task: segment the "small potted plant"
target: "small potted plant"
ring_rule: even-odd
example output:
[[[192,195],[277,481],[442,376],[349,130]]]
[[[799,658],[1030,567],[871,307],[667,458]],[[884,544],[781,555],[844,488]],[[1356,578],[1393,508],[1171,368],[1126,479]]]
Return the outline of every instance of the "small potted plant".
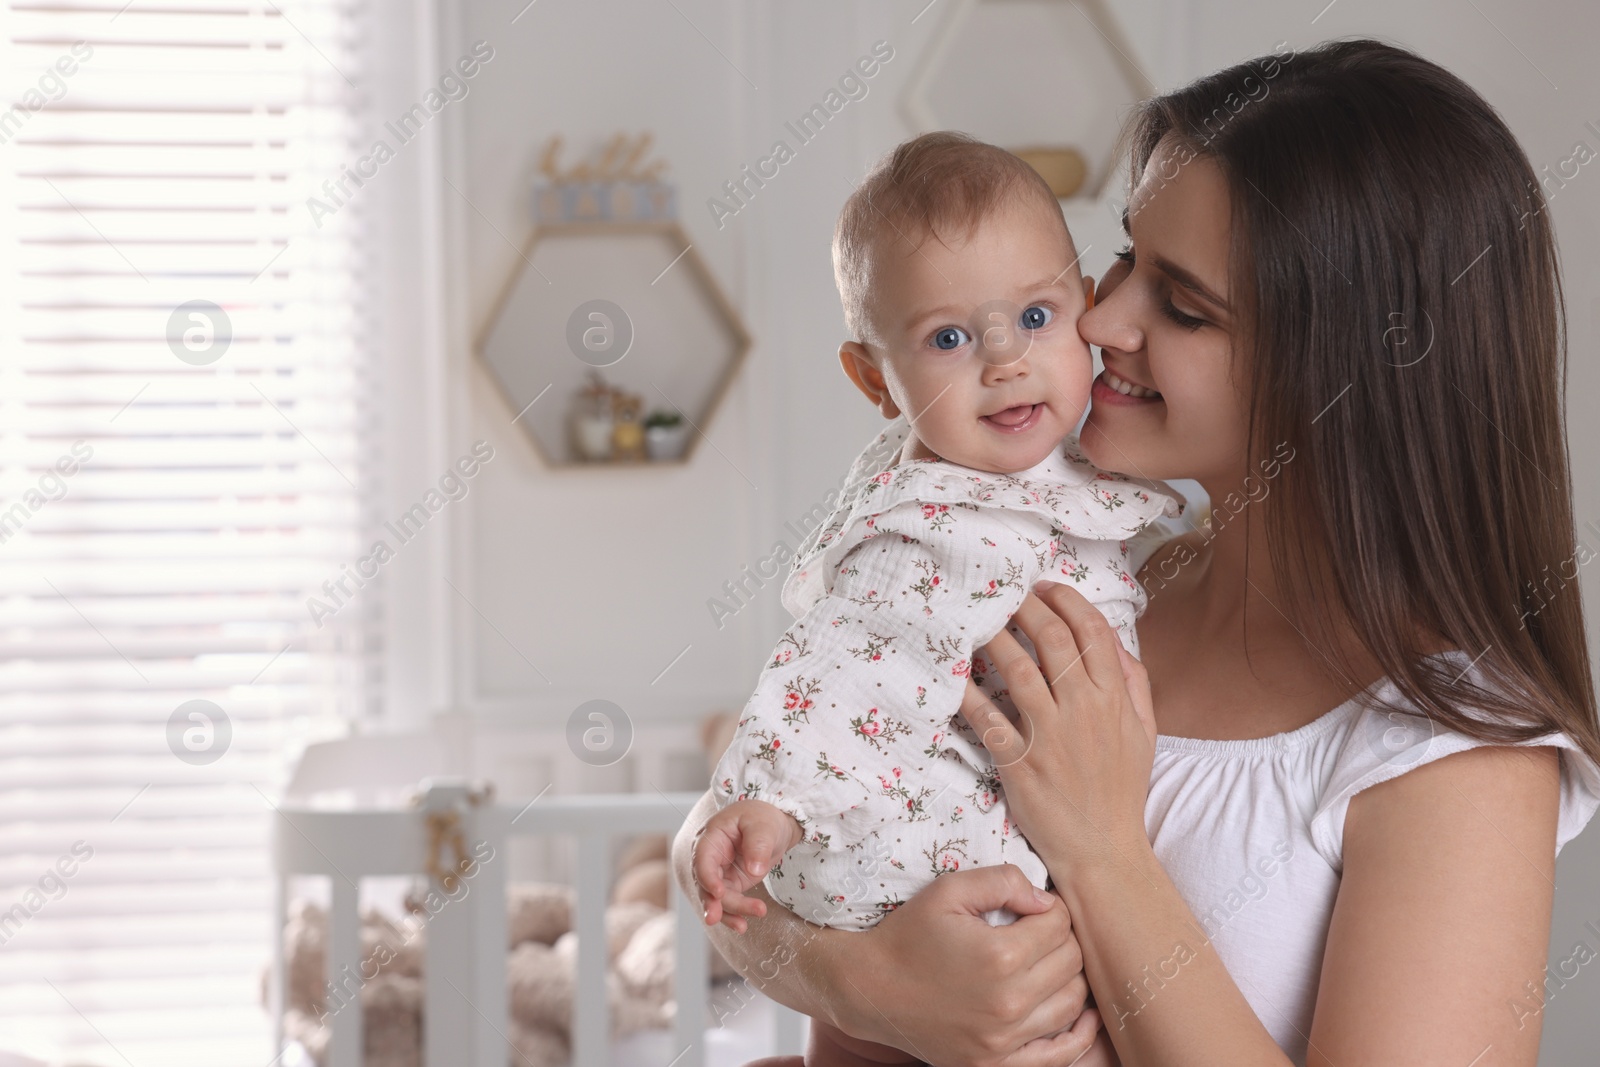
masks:
[[[682,455],[687,439],[688,424],[679,411],[658,409],[651,412],[644,420],[647,452],[652,460],[674,460]]]

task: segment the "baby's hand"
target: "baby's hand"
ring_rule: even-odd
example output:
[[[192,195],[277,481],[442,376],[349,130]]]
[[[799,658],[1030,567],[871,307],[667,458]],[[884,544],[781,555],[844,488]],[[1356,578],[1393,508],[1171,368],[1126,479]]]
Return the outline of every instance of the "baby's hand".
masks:
[[[746,918],[765,916],[765,902],[743,894],[758,883],[784,854],[803,839],[801,827],[793,817],[773,805],[757,800],[739,800],[718,811],[707,822],[695,845],[692,863],[707,926],[721,923],[742,934],[747,927]]]
[[[1071,1067],[1121,1067],[1121,1061],[1103,1025],[1097,1032],[1094,1044],[1072,1063]]]

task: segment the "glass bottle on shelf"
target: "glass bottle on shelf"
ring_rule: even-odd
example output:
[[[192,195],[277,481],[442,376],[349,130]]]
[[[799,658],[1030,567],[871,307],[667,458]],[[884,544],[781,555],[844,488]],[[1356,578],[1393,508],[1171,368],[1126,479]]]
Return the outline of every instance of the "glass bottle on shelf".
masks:
[[[588,383],[574,395],[571,422],[573,451],[580,459],[590,461],[605,461],[611,457],[614,418],[612,402],[613,398],[612,390],[604,381],[598,371],[591,371]]]

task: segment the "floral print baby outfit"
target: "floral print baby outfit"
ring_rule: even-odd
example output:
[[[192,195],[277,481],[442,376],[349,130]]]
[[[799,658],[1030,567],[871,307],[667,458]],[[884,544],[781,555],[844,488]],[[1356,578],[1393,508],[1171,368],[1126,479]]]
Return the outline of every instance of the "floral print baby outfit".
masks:
[[[1096,471],[1069,440],[1038,465],[1011,475],[980,471],[935,458],[892,463],[910,428],[901,415],[856,458],[834,511],[793,561],[781,598],[797,622],[779,639],[712,778],[719,808],[742,798],[763,799],[795,817],[806,835],[764,879],[772,898],[809,921],[842,929],[867,929],[938,875],[966,867],[1013,863],[1039,888],[1047,887],[1048,872],[1009,818],[997,770],[958,710],[969,674],[1006,715],[1017,718],[1001,679],[976,649],[999,633],[1037,580],[1070,584],[1103,611],[1130,652],[1138,654],[1135,621],[1145,605],[1145,594],[1126,567],[1127,539],[1157,517],[1181,515],[1183,499],[1167,485]],[[1011,922],[1010,914],[990,913],[990,923]],[[1026,635],[1012,631],[1031,656]]]

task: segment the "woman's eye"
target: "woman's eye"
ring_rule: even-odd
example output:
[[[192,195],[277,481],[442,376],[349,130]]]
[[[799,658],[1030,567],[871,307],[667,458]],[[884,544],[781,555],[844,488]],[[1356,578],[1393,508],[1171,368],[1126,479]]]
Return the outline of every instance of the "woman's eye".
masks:
[[[1186,314],[1174,306],[1170,299],[1163,299],[1159,306],[1160,312],[1171,321],[1180,326],[1193,331],[1206,324],[1205,320]]]
[[[1030,330],[1036,330],[1041,328],[1049,322],[1053,316],[1051,310],[1041,306],[1033,305],[1024,310],[1020,318],[1020,324],[1023,329]]]
[[[966,343],[969,339],[966,333],[957,327],[950,326],[942,328],[935,333],[932,339],[934,346],[944,350],[951,350],[957,348]]]
[[[1115,253],[1115,258],[1130,265],[1135,264],[1135,256],[1131,243]]]

